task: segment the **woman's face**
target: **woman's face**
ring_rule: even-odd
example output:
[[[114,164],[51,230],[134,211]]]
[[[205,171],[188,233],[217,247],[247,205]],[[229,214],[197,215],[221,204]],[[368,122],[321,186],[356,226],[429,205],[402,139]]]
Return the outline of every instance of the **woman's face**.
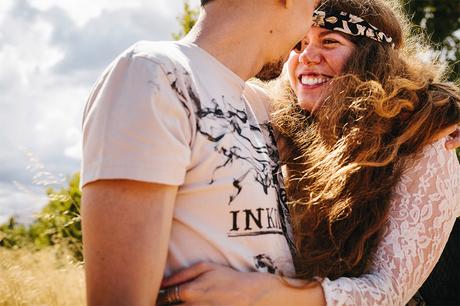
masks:
[[[287,63],[290,83],[298,99],[299,104],[302,109],[312,112],[318,108],[326,96],[333,77],[341,74],[343,69],[351,55],[355,49],[355,44],[349,40],[343,35],[337,32],[317,27],[312,27],[307,34],[303,42],[304,46],[302,53],[296,50],[291,51],[289,59]]]

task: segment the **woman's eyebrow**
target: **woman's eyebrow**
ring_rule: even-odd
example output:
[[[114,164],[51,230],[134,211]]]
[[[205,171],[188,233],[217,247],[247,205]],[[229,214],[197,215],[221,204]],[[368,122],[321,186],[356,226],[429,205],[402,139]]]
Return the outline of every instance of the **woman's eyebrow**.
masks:
[[[335,35],[333,34],[339,35],[344,39],[354,42],[350,39],[350,35],[347,34],[340,31],[336,31],[328,30],[323,32],[322,32],[317,35],[321,38],[322,38],[327,35]]]
[[[319,37],[323,37],[327,35],[336,34],[337,34],[345,38],[346,38],[344,34],[339,31],[335,31],[327,30],[328,31],[324,31],[320,33],[319,32]]]

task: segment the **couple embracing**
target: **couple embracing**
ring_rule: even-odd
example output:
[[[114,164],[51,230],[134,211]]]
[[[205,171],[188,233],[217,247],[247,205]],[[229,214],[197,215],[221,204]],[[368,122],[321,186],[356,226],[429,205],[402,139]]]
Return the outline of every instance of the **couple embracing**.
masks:
[[[211,305],[404,305],[417,292],[439,259],[460,210],[460,167],[454,153],[445,147],[459,145],[460,99],[459,88],[443,80],[443,67],[420,56],[425,49],[422,38],[411,36],[407,18],[396,0],[250,0],[203,0],[199,20],[188,36],[177,42],[139,42],[120,55],[105,71],[89,96],[83,119],[82,221],[88,305],[151,305],[158,304]]]

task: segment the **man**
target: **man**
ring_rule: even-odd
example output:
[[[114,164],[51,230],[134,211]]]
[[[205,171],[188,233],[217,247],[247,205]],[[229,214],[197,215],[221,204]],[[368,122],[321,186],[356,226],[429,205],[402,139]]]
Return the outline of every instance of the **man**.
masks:
[[[155,302],[163,276],[200,261],[221,263],[243,271],[264,271],[289,275],[293,270],[290,252],[292,241],[276,146],[262,104],[254,101],[249,105],[243,91],[251,91],[244,82],[254,76],[266,80],[278,77],[290,51],[305,35],[311,23],[313,9],[317,1],[311,0],[203,0],[200,19],[189,35],[179,42],[140,42],[123,53],[106,71],[89,98],[84,116],[84,148],[82,172],[82,219],[88,305],[151,305]],[[167,297],[178,301],[178,295]]]

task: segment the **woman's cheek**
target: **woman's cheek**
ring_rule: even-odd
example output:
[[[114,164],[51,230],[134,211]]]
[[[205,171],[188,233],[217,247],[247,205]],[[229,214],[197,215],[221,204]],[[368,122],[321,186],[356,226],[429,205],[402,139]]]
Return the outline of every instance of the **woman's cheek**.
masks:
[[[290,85],[293,90],[296,91],[297,80],[295,72],[298,65],[299,54],[294,51],[291,51],[287,64],[288,66],[288,73]]]

